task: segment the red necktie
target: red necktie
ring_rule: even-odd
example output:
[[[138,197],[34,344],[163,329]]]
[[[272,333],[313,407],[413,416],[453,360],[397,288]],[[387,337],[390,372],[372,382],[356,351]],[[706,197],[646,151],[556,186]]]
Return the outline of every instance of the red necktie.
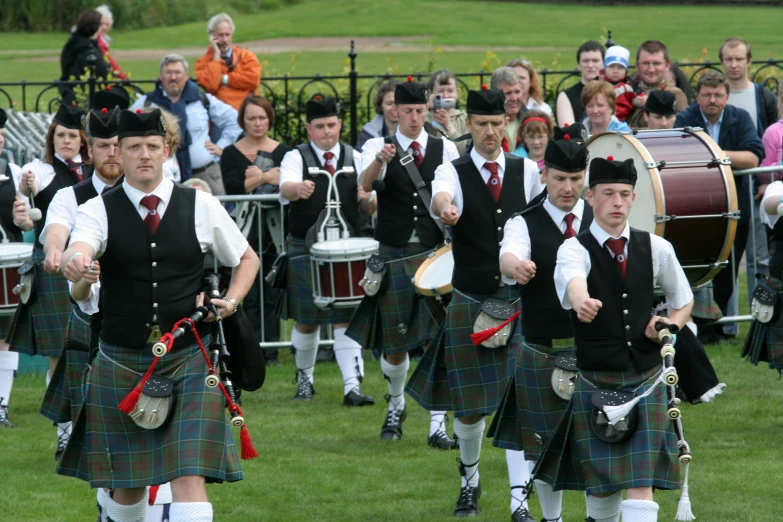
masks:
[[[487,182],[487,186],[492,196],[496,202],[499,201],[500,194],[502,186],[501,185],[501,181],[498,173],[497,166],[497,162],[486,162],[484,166],[491,174]]]
[[[155,195],[149,195],[142,197],[140,203],[151,212],[145,217],[144,221],[152,235],[155,235],[156,231],[161,220],[160,216],[157,210],[158,205],[160,201],[159,197]]]
[[[417,168],[420,168],[424,160],[424,154],[419,143],[414,140],[409,147],[413,150],[412,155],[414,159],[414,163]]]
[[[324,160],[323,169],[329,173],[330,175],[334,175],[336,171],[334,166],[331,164],[331,160],[335,155],[331,152],[326,152],[323,154]]]
[[[576,236],[578,234],[573,227],[573,222],[576,216],[572,212],[566,215],[564,219],[566,223],[567,227],[564,235],[566,239],[568,239]]]
[[[621,238],[619,239],[608,239],[605,244],[614,254],[614,258],[617,264],[622,279],[625,279],[627,267],[627,260],[625,254],[625,248],[626,238]]]
[[[76,176],[79,181],[83,181],[83,175],[81,170],[82,166],[82,162],[76,162],[68,161],[67,164],[69,168]]]

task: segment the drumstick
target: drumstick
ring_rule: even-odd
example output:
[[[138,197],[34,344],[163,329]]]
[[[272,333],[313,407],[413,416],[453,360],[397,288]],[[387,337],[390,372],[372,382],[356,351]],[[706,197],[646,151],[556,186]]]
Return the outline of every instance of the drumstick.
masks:
[[[33,193],[31,188],[30,196],[29,194],[30,209],[28,213],[30,219],[34,222],[40,221],[42,218],[42,214],[41,210],[35,207],[34,202],[34,198]],[[15,197],[16,201],[23,201],[18,197],[19,196]]]

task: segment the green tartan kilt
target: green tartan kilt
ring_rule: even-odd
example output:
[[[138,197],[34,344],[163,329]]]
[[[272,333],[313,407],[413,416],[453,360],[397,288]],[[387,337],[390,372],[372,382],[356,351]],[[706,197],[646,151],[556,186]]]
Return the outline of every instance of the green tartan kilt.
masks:
[[[75,430],[57,473],[74,476],[83,475],[83,458],[86,453],[88,479],[91,487],[132,488],[165,483],[184,475],[204,476],[208,482],[238,481],[243,478],[237,451],[226,418],[224,398],[218,388],[206,388],[207,366],[196,344],[179,348],[163,357],[155,367],[155,374],[174,380],[175,386],[174,412],[166,424],[155,430],[146,430],[137,426],[130,417],[119,410],[118,405],[138,382],[153,360],[150,343],[140,350],[115,346],[100,342],[100,351],[94,362],[88,380],[85,405]],[[208,345],[208,338],[202,341]]]
[[[54,373],[51,377],[41,406],[40,413],[54,422],[66,422],[76,419],[79,410],[82,406],[84,398],[83,393],[85,375],[90,352],[76,349],[63,349],[60,357]],[[89,346],[89,329],[85,330],[84,326],[91,319],[74,304],[68,327],[67,338],[80,344],[87,350]]]
[[[305,246],[305,241],[293,237],[289,235],[286,241],[285,249],[288,256],[288,262],[286,278],[286,297],[287,305],[284,309],[283,319],[294,319],[297,323],[314,325],[348,323],[355,312],[355,307],[339,307],[321,308],[316,306],[313,296],[313,285],[312,270],[309,251]]]
[[[36,247],[33,251],[33,260],[38,264],[35,269],[36,297],[31,305],[19,305],[11,325],[7,341],[13,351],[30,355],[57,357],[61,354],[72,309],[67,280],[61,275],[50,275],[44,271],[40,263],[44,260],[43,250]]]
[[[741,353],[742,357],[755,366],[760,362],[767,362],[771,370],[783,371],[783,313],[778,313],[778,318],[765,324],[756,320],[752,322]],[[779,292],[783,291],[783,282],[769,277],[766,282],[772,289]],[[780,302],[776,306],[783,306]],[[782,299],[779,293],[778,300]]]
[[[541,449],[554,431],[568,403],[556,395],[552,388],[551,381],[555,356],[564,352],[573,353],[575,349],[553,348],[522,342],[516,362],[514,374],[507,387],[504,399],[495,416],[487,436],[493,438],[493,446],[519,451],[523,449],[527,460],[538,460]]]
[[[707,286],[694,291],[694,303],[691,316],[703,319],[714,321],[723,317],[723,313],[714,299],[714,293],[711,281]]]
[[[470,337],[474,322],[479,313],[482,302],[487,298],[501,299],[520,307],[518,292],[515,286],[502,286],[492,295],[467,294],[454,289],[452,299],[447,309],[447,318],[439,329],[434,340],[420,361],[406,387],[406,391],[424,408],[431,411],[445,410],[453,411],[456,418],[474,415],[489,415],[497,409],[514,369],[520,341],[519,328],[521,321],[517,317],[514,332],[506,347],[491,349],[474,345]]]
[[[602,389],[637,390],[637,395],[643,394],[654,381],[660,371],[660,366],[642,373],[631,371],[580,371],[573,396],[553,434],[545,446],[534,471],[535,477],[553,486],[555,490],[584,490],[588,494],[610,493],[630,488],[651,487],[658,489],[680,489],[680,469],[677,457],[677,442],[672,422],[667,415],[666,387],[660,383],[652,393],[637,404],[638,416],[637,429],[628,440],[611,444],[600,440],[593,434],[590,422],[592,393],[597,389],[591,383]]]
[[[6,316],[0,316],[0,339],[6,339],[9,333],[11,324],[13,319],[13,315]]]
[[[345,334],[367,349],[377,349],[387,354],[405,353],[427,344],[434,336],[438,326],[432,318],[421,295],[417,293],[412,281],[420,265],[439,247],[429,248],[419,243],[409,243],[403,247],[394,247],[380,243],[379,248],[379,256],[387,260],[385,290],[374,296],[365,296],[355,313]]]

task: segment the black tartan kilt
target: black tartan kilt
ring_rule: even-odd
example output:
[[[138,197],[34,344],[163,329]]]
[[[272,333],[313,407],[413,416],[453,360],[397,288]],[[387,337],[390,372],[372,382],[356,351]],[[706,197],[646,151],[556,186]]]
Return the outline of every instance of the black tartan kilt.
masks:
[[[521,322],[517,317],[515,331],[506,347],[491,349],[474,345],[470,337],[475,319],[479,313],[482,302],[487,298],[501,299],[520,307],[518,291],[515,286],[502,286],[492,295],[467,294],[454,289],[451,301],[447,309],[447,318],[440,327],[435,338],[417,366],[406,387],[406,391],[424,408],[431,411],[447,410],[453,411],[456,418],[473,415],[489,415],[496,410],[506,389],[509,380],[513,373],[521,338],[519,330]]]

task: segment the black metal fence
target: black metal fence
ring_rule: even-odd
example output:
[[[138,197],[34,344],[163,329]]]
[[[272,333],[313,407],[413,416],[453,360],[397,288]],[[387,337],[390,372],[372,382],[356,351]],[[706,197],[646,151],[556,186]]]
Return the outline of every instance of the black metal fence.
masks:
[[[430,73],[368,75],[358,73],[356,66],[357,54],[352,41],[349,53],[350,69],[346,75],[331,75],[262,77],[261,93],[270,100],[276,112],[276,123],[270,134],[283,142],[294,144],[306,141],[304,125],[304,108],[307,101],[317,96],[336,97],[341,103],[344,123],[343,130],[344,137],[354,143],[363,124],[375,116],[373,100],[376,89],[384,81],[392,79],[404,81],[411,75],[416,81],[427,82]],[[107,83],[92,74],[87,80],[42,82],[0,82],[0,106],[24,111],[53,112],[61,100],[61,89],[70,89],[80,93],[83,105],[88,106],[94,92],[104,87]],[[558,94],[581,79],[578,69],[564,70],[549,70],[545,68],[537,71],[546,101],[553,105]],[[765,84],[776,93],[783,76],[783,60],[770,59],[752,62],[751,80]],[[686,84],[694,86],[704,70],[721,70],[720,62],[674,62],[684,74]],[[482,84],[489,83],[492,71],[456,73],[463,103],[469,89],[478,89]],[[135,94],[141,95],[153,88],[155,79],[116,83],[112,85],[123,85]],[[14,102],[8,88],[21,89],[21,101]]]

